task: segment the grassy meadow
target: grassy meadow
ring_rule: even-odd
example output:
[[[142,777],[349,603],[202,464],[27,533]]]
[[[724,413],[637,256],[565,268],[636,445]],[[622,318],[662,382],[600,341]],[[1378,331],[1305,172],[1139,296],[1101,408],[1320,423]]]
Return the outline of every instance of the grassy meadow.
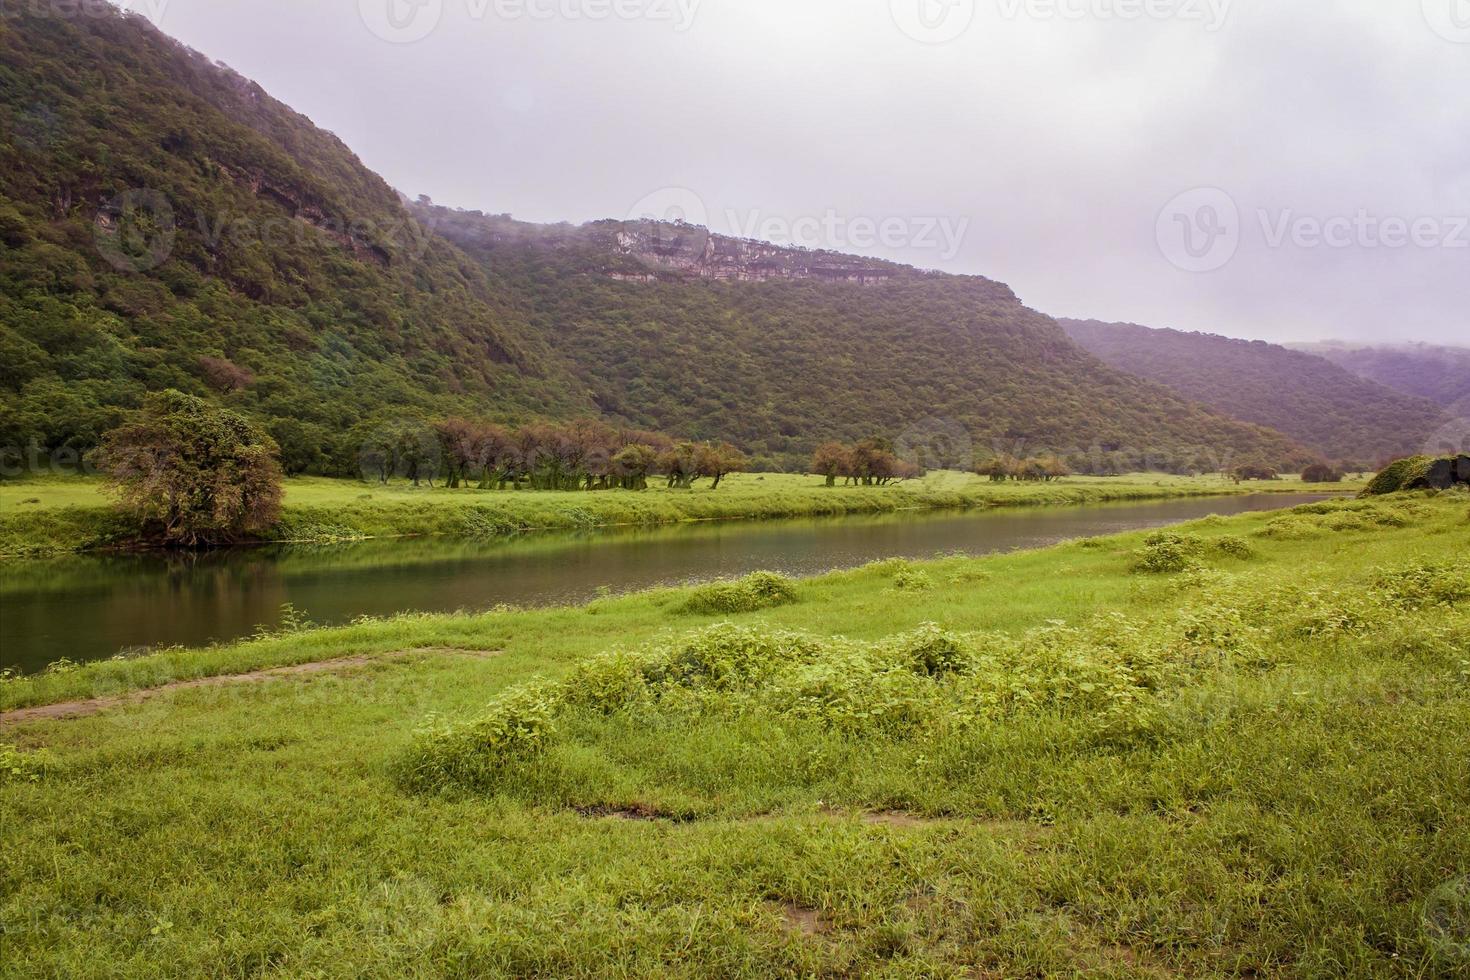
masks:
[[[84,718],[0,720],[0,974],[16,976],[415,976],[1458,977],[1470,972],[1470,498],[1450,494],[1322,503],[993,557],[883,563],[794,583],[777,577],[603,599],[583,607],[459,616],[410,616],[106,663],[0,682],[6,710],[96,696],[123,701]],[[194,677],[351,657],[333,668],[257,681],[168,689],[142,700],[127,693]]]
[[[350,480],[303,477],[286,481],[284,516],[267,540],[326,542],[400,536],[440,536],[473,539],[537,530],[668,524],[705,520],[835,516],[917,510],[1077,504],[1255,492],[1334,492],[1357,489],[1361,484],[1312,485],[1293,480],[1236,483],[1216,476],[1184,477],[1148,473],[1113,477],[1070,477],[1051,483],[995,483],[971,474],[938,471],[916,480],[885,486],[825,486],[821,477],[786,474],[735,474],[717,488],[671,489],[658,485],[646,491],[558,492],[430,488],[398,480],[387,485]],[[84,477],[38,477],[0,481],[0,558],[32,558],[115,547],[138,535],[138,527],[114,511],[102,480]]]

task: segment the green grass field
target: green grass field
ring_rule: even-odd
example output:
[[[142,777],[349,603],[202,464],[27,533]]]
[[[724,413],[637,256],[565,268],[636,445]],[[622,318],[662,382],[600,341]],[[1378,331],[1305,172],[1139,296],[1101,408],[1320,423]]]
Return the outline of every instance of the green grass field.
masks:
[[[10,722],[1,729],[0,970],[6,976],[470,976],[1459,977],[1470,971],[1470,526],[1464,494],[1327,503],[1182,526],[1176,538],[1132,534],[983,559],[889,562],[813,580],[718,591],[664,590],[563,609],[402,618],[102,664],[0,683],[0,705],[14,709],[224,673],[362,655],[335,668],[257,682],[174,689],[75,719]]]
[[[1110,477],[1071,477],[1052,483],[994,483],[970,474],[936,471],[919,480],[883,487],[825,487],[821,478],[786,474],[736,474],[714,491],[705,484],[688,491],[655,487],[643,492],[613,491],[590,493],[459,490],[319,478],[287,480],[283,521],[267,538],[278,541],[329,541],[398,536],[444,536],[471,539],[537,529],[583,529],[607,526],[668,524],[704,520],[834,516],[907,510],[1079,504],[1249,492],[1331,492],[1356,490],[1361,484],[1311,485],[1292,480],[1237,484],[1211,475],[1193,478],[1151,474]],[[0,481],[0,558],[42,557],[114,546],[137,535],[137,528],[113,512],[101,480],[77,477]]]

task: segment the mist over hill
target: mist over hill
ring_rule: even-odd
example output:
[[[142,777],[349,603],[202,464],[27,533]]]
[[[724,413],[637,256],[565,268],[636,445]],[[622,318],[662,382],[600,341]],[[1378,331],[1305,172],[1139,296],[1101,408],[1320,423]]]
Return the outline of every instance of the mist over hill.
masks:
[[[1311,344],[1294,344],[1288,346],[1325,358],[1353,373],[1404,393],[1430,400],[1461,416],[1470,416],[1470,348],[1416,343],[1397,345],[1359,345],[1336,341]]]
[[[1170,387],[1175,391],[1235,417],[1275,428],[1319,452],[1324,457],[1357,468],[1371,467],[1388,458],[1419,452],[1433,432],[1447,421],[1441,407],[1358,376],[1315,355],[1264,342],[1239,340],[1208,334],[1094,321],[1062,320],[1063,327],[1074,340],[1112,366]]]

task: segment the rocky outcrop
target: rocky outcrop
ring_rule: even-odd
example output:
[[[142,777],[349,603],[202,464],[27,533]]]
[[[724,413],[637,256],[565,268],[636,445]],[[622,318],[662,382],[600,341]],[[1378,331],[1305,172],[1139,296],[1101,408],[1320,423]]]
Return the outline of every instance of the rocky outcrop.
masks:
[[[1422,475],[1412,482],[1409,489],[1426,489],[1445,490],[1461,484],[1470,485],[1470,456],[1460,455],[1455,457],[1443,457],[1433,460]]]
[[[542,225],[519,221],[506,214],[493,215],[442,208],[423,198],[409,207],[431,229],[471,249],[492,250],[506,246],[529,247],[561,253],[582,271],[624,281],[701,280],[744,282],[795,280],[847,283],[868,286],[903,278],[936,275],[901,264],[830,251],[778,245],[768,242],[720,235],[700,226],[679,222],[602,220],[578,226],[567,224]]]
[[[1424,455],[1397,460],[1378,474],[1363,492],[1363,496],[1373,496],[1402,491],[1419,490],[1447,490],[1459,486],[1470,486],[1470,455],[1459,454],[1434,458]]]
[[[758,282],[774,280],[809,280],[874,285],[915,271],[907,267],[831,251],[781,246],[761,241],[722,236],[696,225],[646,221],[621,223],[609,235],[615,253],[635,259],[648,269],[647,273],[613,272],[614,277],[626,279],[689,278]]]

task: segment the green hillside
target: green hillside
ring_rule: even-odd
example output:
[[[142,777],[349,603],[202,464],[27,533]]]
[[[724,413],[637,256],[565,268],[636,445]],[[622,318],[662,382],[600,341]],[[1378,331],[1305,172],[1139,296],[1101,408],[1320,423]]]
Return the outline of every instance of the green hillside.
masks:
[[[541,228],[406,203],[342,144],[238,74],[166,38],[143,19],[114,14],[62,19],[17,12],[0,21],[0,443],[86,451],[148,392],[171,387],[214,399],[264,421],[297,471],[353,473],[364,433],[384,420],[454,414],[504,421],[592,414],[690,437],[730,439],[768,465],[797,466],[824,439],[881,436],[924,451],[927,461],[968,465],[970,452],[1073,451],[1074,466],[1091,471],[1214,468],[1233,460],[1298,461],[1308,454],[1280,434],[1239,423],[1099,363],[1071,343],[1052,320],[1022,306],[1007,287],[981,278],[941,276],[859,258],[736,242],[734,262],[753,249],[762,281],[700,281],[649,269],[620,245],[625,225]]]
[[[214,398],[270,419],[297,419],[306,430],[276,427],[278,436],[351,453],[340,437],[364,416],[457,410],[510,415],[591,410],[557,377],[542,345],[455,249],[417,226],[394,192],[337,140],[238,75],[171,41],[140,18],[101,16],[66,18],[19,14],[0,19],[0,406],[0,442],[87,448],[148,390],[173,387]]]
[[[1330,459],[1366,469],[1387,458],[1420,451],[1432,432],[1445,421],[1442,409],[1423,399],[1415,398],[1363,378],[1311,354],[1268,343],[1124,324],[1063,320],[1062,325],[1076,342],[1114,367],[1169,387],[1229,415],[1282,431]]]
[[[1420,343],[1392,346],[1361,346],[1338,342],[1325,342],[1317,344],[1293,345],[1298,349],[1323,357],[1353,373],[1404,393],[1427,399],[1463,415],[1470,415],[1470,348],[1433,345]]]
[[[1082,468],[1203,467],[1221,459],[1261,458],[1283,463],[1309,454],[1279,434],[1240,423],[1102,364],[1072,343],[1052,319],[1023,306],[1007,286],[978,277],[938,275],[866,260],[865,274],[889,277],[871,286],[813,280],[707,281],[617,250],[614,236],[643,235],[647,227],[605,222],[578,228],[529,226],[499,217],[419,205],[420,216],[484,263],[498,287],[520,299],[540,334],[556,337],[562,363],[603,410],[646,427],[735,440],[760,457],[789,464],[803,459],[822,438],[854,439],[874,432],[938,456],[965,442],[975,453],[1064,451]],[[809,258],[766,255],[749,265],[752,276],[781,263],[798,267]]]

